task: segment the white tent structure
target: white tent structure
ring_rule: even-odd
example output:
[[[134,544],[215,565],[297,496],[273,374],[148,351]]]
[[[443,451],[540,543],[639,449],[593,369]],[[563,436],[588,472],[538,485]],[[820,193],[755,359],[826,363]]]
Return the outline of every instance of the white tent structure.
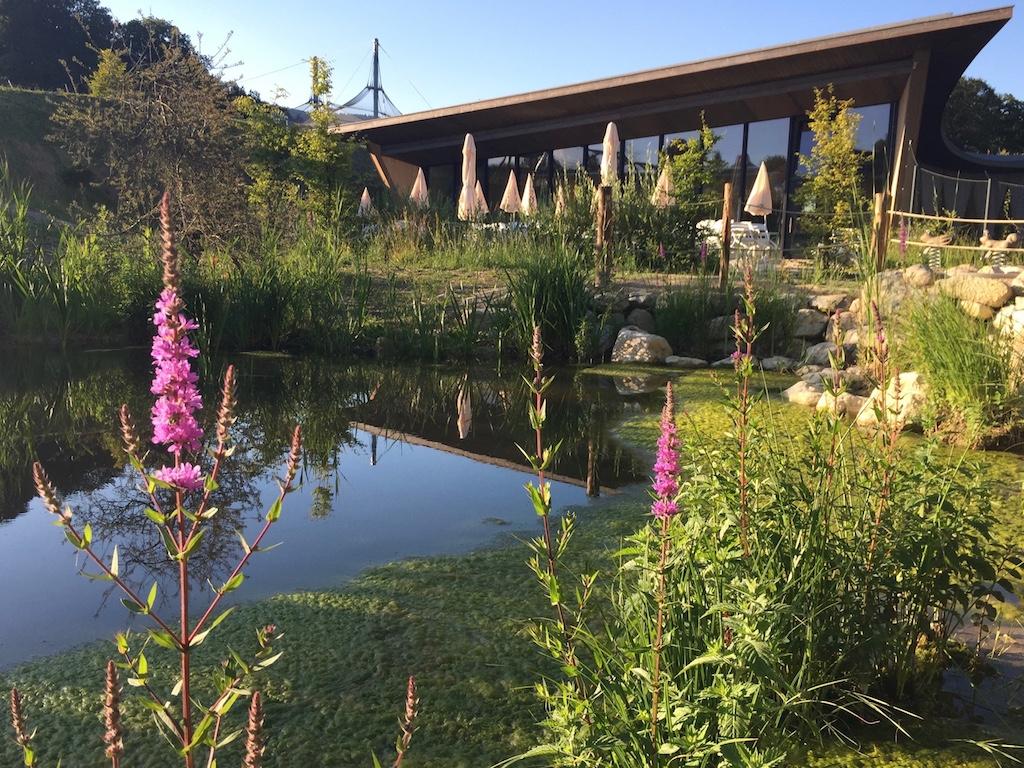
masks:
[[[481,183],[478,179],[475,186],[475,196],[474,194],[476,208],[475,213],[478,215],[485,215],[490,212],[485,198]]]
[[[518,189],[518,184],[514,169],[511,169],[503,195],[499,204],[499,208],[503,211],[509,214],[514,214],[520,212],[522,205],[522,201]]]
[[[372,201],[369,193],[368,188],[364,187],[360,199],[357,211],[357,216],[364,218],[369,216],[373,209]]]
[[[608,122],[603,142],[600,170],[601,176],[601,184],[605,186],[613,186],[618,180],[618,160],[620,144],[617,127],[614,122]]]
[[[475,218],[477,213],[476,186],[476,161],[477,155],[474,138],[468,132],[465,137],[463,148],[462,173],[462,186],[458,201],[458,217],[462,220],[471,220]]]
[[[766,163],[762,162],[750,194],[746,202],[744,210],[751,215],[766,217],[772,213],[773,204],[770,179]]]
[[[425,176],[422,168],[419,168],[416,178],[410,193],[409,198],[412,204],[420,208],[426,208],[429,203],[429,198],[427,185]]]
[[[531,216],[537,213],[538,209],[538,201],[533,180],[533,174],[529,173],[526,180],[522,199],[521,212],[523,216]]]
[[[655,207],[662,208],[666,208],[670,206],[674,200],[674,188],[669,167],[666,165],[661,171],[651,198],[651,202]]]

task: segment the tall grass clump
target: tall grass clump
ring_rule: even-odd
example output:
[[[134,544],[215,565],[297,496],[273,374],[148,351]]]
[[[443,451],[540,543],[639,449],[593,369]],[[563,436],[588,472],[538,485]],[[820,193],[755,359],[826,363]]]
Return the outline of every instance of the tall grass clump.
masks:
[[[573,547],[571,521],[549,542],[534,542],[532,567],[554,612],[537,624],[533,636],[553,664],[536,688],[546,709],[543,741],[528,754],[558,766],[691,766],[698,768],[777,766],[793,753],[832,737],[847,738],[867,732],[905,736],[913,718],[908,709],[931,713],[945,668],[963,651],[955,632],[973,620],[983,626],[995,612],[991,601],[1007,598],[1004,575],[1016,576],[1017,566],[998,572],[1005,558],[988,540],[993,521],[987,484],[974,469],[942,460],[931,445],[907,449],[899,439],[902,426],[882,403],[878,414],[883,427],[863,438],[835,412],[820,413],[797,440],[782,439],[758,408],[753,351],[761,321],[749,285],[734,321],[734,393],[730,402],[731,430],[712,438],[680,427],[670,389],[663,414],[653,481],[650,522],[623,543],[618,571],[609,582],[587,571],[576,581],[559,560]],[[552,506],[543,475],[529,491],[540,516]],[[540,401],[530,420],[538,430],[543,426]],[[534,467],[545,468],[539,450]]]
[[[510,311],[510,326],[517,349],[524,353],[531,349],[535,326],[540,326],[548,352],[558,359],[566,360],[575,358],[579,352],[581,331],[588,336],[599,331],[593,318],[588,321],[591,301],[590,272],[576,253],[564,247],[553,246],[525,251],[521,262],[506,273]],[[593,330],[587,332],[588,322]]]
[[[920,299],[901,310],[897,350],[899,364],[924,374],[930,393],[931,419],[940,431],[969,446],[997,443],[1019,432],[1021,409],[1020,378],[1011,341],[986,323],[969,317],[952,298],[941,294]]]

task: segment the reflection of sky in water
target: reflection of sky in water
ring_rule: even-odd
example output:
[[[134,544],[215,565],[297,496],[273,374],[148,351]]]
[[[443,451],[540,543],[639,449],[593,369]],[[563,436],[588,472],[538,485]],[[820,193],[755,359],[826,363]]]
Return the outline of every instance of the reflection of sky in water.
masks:
[[[310,371],[297,364],[280,370],[260,365],[243,378],[240,395],[239,447],[280,446],[282,462],[285,444],[276,431],[297,417],[309,426],[311,453],[301,471],[301,488],[287,498],[284,513],[263,544],[282,544],[251,559],[244,584],[229,599],[250,600],[290,591],[336,587],[368,567],[408,557],[464,552],[492,541],[502,531],[535,531],[538,522],[522,486],[529,479],[514,443],[529,440],[524,389],[517,378],[420,369],[330,368]],[[110,583],[91,581],[79,575],[84,557],[65,540],[37,499],[25,503],[9,498],[0,518],[0,572],[7,586],[0,598],[0,667],[98,639],[134,624]],[[145,595],[156,572],[165,614],[174,614],[177,586],[161,545],[155,542],[134,474],[112,470],[108,449],[91,421],[76,420],[51,474],[75,511],[78,526],[91,520],[97,541],[117,542],[124,575]],[[610,378],[563,373],[549,395],[553,404],[548,440],[566,439],[556,474],[569,482],[553,482],[555,508],[584,503],[589,451],[596,450],[599,480],[616,487],[646,474],[646,468],[609,438],[607,430],[625,410],[657,408],[658,395],[621,397]],[[191,562],[199,591],[192,606],[201,612],[210,596],[207,579],[219,586],[241,552],[234,530],[241,527],[251,542],[277,489],[275,479],[281,466],[271,450],[238,452],[223,476],[217,523]],[[276,399],[296,376],[302,384],[289,399]],[[118,387],[145,386],[144,369],[136,381],[130,377]],[[32,441],[39,441],[54,425],[38,424]]]

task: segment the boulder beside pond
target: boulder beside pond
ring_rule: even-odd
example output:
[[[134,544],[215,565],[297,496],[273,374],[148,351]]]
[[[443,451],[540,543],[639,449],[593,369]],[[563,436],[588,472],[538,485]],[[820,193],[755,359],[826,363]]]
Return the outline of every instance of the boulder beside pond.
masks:
[[[816,407],[823,393],[823,389],[820,385],[816,385],[803,381],[799,381],[781,393],[782,398],[787,401],[795,404],[810,407]]]
[[[626,326],[620,330],[612,350],[611,359],[613,363],[634,363],[663,364],[667,358],[673,354],[670,344],[665,338],[652,333],[648,333],[634,326]]]
[[[889,384],[885,393],[884,407],[895,419],[905,426],[917,426],[921,424],[927,407],[927,390],[922,374],[915,372],[899,373],[898,383],[894,378]],[[883,404],[881,389],[876,387],[872,392],[857,417],[857,424],[863,426],[874,426],[878,424],[878,411]]]

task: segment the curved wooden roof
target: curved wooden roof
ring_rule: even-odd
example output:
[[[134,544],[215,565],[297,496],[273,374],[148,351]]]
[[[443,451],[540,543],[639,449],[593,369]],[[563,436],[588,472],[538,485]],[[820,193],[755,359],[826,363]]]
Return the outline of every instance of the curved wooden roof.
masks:
[[[380,147],[381,153],[421,166],[457,160],[465,132],[472,132],[482,157],[601,142],[605,124],[615,119],[623,138],[654,135],[697,126],[701,110],[713,126],[781,117],[804,112],[810,105],[812,89],[833,82],[839,95],[863,105],[898,100],[911,67],[914,54],[927,49],[931,54],[922,125],[936,135],[921,136],[920,152],[941,154],[945,146],[938,134],[938,121],[953,85],[978,53],[1012,16],[1012,6],[970,13],[936,16],[612,77],[393,117],[336,126],[335,133],[359,136]]]

